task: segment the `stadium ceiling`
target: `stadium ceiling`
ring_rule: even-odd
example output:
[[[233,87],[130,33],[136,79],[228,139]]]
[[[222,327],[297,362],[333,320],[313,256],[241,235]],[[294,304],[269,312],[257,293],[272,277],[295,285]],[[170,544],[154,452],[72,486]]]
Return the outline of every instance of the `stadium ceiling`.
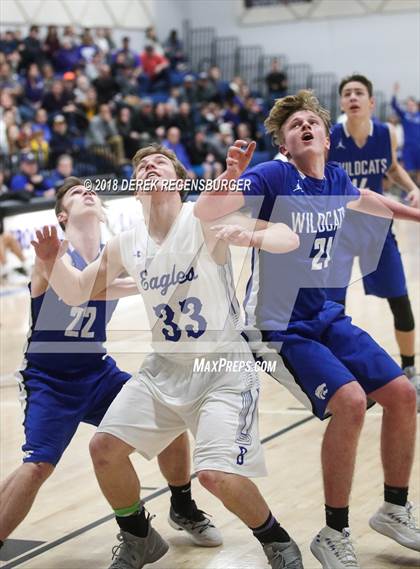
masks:
[[[88,27],[101,27],[127,29],[143,29],[152,23],[150,12],[150,1],[146,0],[0,0],[1,10],[1,20],[2,26],[9,25],[27,26],[32,25],[57,25],[61,26],[70,25]]]

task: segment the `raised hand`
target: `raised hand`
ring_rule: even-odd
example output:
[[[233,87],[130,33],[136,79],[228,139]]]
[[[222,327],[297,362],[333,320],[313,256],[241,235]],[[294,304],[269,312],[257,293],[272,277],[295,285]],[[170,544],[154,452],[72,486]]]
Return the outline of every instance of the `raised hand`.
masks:
[[[415,208],[419,208],[420,206],[420,192],[419,188],[415,188],[417,189],[414,189],[409,192],[407,197],[411,206]]]
[[[69,243],[66,241],[61,242],[58,238],[57,234],[57,230],[55,226],[44,226],[42,230],[36,230],[36,234],[37,240],[30,241],[35,250],[36,256],[42,261],[46,263],[53,263],[57,257],[61,257],[66,251]]]
[[[224,241],[229,244],[237,246],[246,247],[253,246],[253,232],[246,229],[239,225],[217,225],[211,227],[211,230],[215,232],[215,237]]]
[[[234,179],[238,178],[242,174],[249,164],[253,155],[256,145],[255,141],[251,142],[246,149],[242,148],[247,145],[247,142],[243,140],[236,140],[233,146],[230,146],[227,155],[226,162],[227,166],[226,173],[229,178]]]

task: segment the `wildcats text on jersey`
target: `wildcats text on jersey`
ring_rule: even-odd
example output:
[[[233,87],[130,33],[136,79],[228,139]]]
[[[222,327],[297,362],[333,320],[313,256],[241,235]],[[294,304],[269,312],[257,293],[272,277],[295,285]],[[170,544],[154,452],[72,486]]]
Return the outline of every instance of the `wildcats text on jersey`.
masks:
[[[300,234],[305,233],[310,234],[314,234],[333,231],[341,228],[345,215],[345,209],[343,206],[338,208],[324,212],[291,212],[292,218],[292,228],[294,232]]]
[[[363,160],[358,160],[342,162],[339,162],[340,166],[345,169],[350,178],[356,176],[365,176],[375,174],[379,174],[384,175],[387,171],[389,167],[388,162],[386,158],[375,158],[377,159]]]

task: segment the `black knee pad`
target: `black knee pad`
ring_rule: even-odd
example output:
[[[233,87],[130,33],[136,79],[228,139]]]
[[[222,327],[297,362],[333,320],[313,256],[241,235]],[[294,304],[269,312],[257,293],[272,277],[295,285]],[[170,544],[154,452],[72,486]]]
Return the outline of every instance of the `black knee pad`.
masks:
[[[407,294],[403,296],[392,298],[387,299],[394,317],[394,325],[396,330],[403,332],[409,332],[415,329],[414,316],[411,308],[411,304]]]

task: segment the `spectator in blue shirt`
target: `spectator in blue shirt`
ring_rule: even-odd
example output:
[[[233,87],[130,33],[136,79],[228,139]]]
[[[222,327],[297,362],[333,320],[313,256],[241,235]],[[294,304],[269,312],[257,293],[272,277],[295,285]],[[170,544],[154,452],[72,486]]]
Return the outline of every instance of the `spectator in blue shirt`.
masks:
[[[22,155],[20,167],[20,171],[12,177],[10,184],[10,191],[18,193],[26,193],[27,198],[43,196],[46,197],[52,197],[56,193],[54,189],[50,188],[44,176],[38,172],[38,166],[34,154],[30,153]]]
[[[197,177],[193,171],[189,156],[185,147],[180,141],[181,137],[181,130],[177,127],[170,127],[167,132],[167,138],[163,141],[163,145],[173,151],[178,159],[186,169],[188,173],[191,178]]]
[[[14,32],[10,31],[11,30],[6,30],[3,36],[0,41],[0,51],[7,55],[8,55],[17,50],[19,42],[15,36]]]
[[[96,54],[97,54],[99,50],[95,43],[91,34],[89,31],[85,31],[82,38],[82,42],[78,49],[80,59],[87,63],[91,62]]]
[[[54,62],[55,60],[55,67],[57,71],[65,73],[65,72],[72,71],[76,68],[80,58],[78,47],[74,46],[68,38],[62,40],[62,45],[60,49],[55,53]]]
[[[45,109],[41,107],[41,108],[37,109],[35,115],[34,122],[34,126],[36,126],[43,131],[44,135],[44,139],[50,144],[52,133],[50,126],[48,124],[48,117],[47,113]]]
[[[26,102],[30,105],[34,107],[40,104],[44,94],[44,82],[38,66],[36,63],[32,63],[29,67],[27,73],[24,90],[24,94]]]
[[[113,64],[118,60],[122,60],[120,53],[123,57],[123,63],[129,67],[134,68],[138,67],[140,64],[140,58],[138,54],[130,48],[130,37],[126,36],[122,38],[122,48],[116,51],[113,55]]]
[[[63,183],[64,179],[73,175],[73,161],[72,157],[68,154],[62,154],[57,161],[56,169],[52,171],[50,175],[47,180],[47,185],[51,188],[55,189]]]

